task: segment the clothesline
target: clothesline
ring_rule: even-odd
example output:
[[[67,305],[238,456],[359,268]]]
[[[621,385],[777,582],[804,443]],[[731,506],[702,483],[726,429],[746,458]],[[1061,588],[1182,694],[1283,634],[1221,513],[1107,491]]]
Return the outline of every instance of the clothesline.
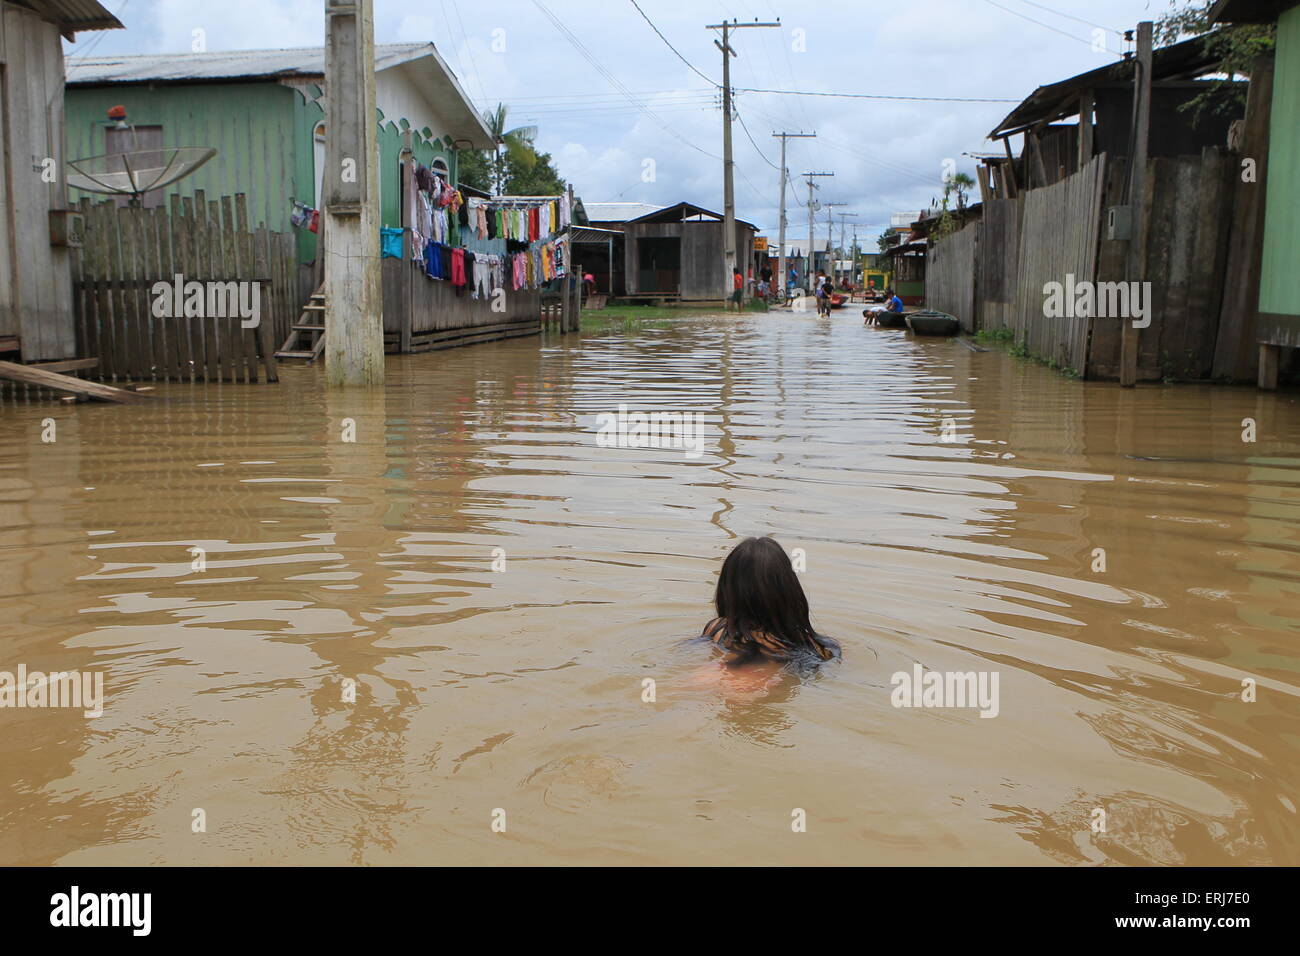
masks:
[[[491,278],[495,288],[504,288],[508,280],[515,290],[536,287],[567,274],[567,243],[564,238],[572,219],[568,196],[467,198],[461,191],[453,188],[442,174],[409,157],[410,178],[404,218],[411,235],[410,258],[422,264],[428,278],[450,280],[459,290],[469,285],[478,299],[481,280]],[[477,240],[503,240],[505,253],[472,252],[464,241],[471,237]],[[396,247],[398,237],[389,236],[389,249]]]

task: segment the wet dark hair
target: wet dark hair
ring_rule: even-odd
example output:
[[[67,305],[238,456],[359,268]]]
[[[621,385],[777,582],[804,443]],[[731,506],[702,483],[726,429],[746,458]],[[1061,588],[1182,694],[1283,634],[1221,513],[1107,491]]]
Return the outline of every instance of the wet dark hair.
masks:
[[[817,633],[810,623],[808,601],[788,556],[780,544],[770,537],[749,537],[738,544],[725,559],[717,583],[714,600],[717,618],[706,630],[706,635],[737,656],[731,663],[736,664],[759,658],[804,664],[831,660],[840,657],[840,647],[833,639]]]

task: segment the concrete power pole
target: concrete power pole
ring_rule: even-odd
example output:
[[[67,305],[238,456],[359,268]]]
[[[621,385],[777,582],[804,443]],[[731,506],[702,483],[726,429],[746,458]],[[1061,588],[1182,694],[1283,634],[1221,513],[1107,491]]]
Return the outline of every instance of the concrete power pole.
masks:
[[[779,270],[777,274],[778,287],[784,293],[787,281],[786,244],[786,228],[787,224],[786,209],[786,190],[788,179],[788,170],[786,164],[786,142],[788,138],[812,138],[816,136],[815,132],[807,134],[782,132],[771,134],[781,139],[780,190],[779,237]]]
[[[325,243],[324,253],[326,383],[328,387],[375,386],[384,384],[384,348],[382,324],[382,293],[379,256],[378,171],[373,26],[373,0],[326,0],[325,75],[326,116],[326,150],[324,183]]]
[[[808,211],[808,243],[804,274],[805,288],[811,291],[811,281],[815,259],[813,244],[814,240],[814,216],[815,212],[814,189],[819,187],[812,181],[817,177],[833,177],[835,173],[819,172],[807,172],[803,174],[806,179],[809,188]]]
[[[824,204],[828,211],[828,241],[827,256],[829,269],[827,271],[834,283],[836,269],[834,256],[833,239],[834,213],[830,210],[834,207],[841,207],[849,204],[843,202],[828,202]]]
[[[857,214],[851,213],[840,213],[841,224],[841,228],[839,249],[841,253],[844,251],[845,241],[846,221],[848,217],[857,217]],[[852,272],[852,256],[850,259],[851,263],[850,268]]]
[[[723,87],[724,234],[725,289],[730,290],[737,259],[734,196],[734,167],[731,124],[732,108],[732,93],[730,85],[730,58],[737,55],[729,44],[730,30],[746,28],[780,28],[780,22],[768,23],[740,23],[734,20],[719,24],[707,25],[705,29],[722,30],[721,42],[715,39],[714,43],[723,54]]]

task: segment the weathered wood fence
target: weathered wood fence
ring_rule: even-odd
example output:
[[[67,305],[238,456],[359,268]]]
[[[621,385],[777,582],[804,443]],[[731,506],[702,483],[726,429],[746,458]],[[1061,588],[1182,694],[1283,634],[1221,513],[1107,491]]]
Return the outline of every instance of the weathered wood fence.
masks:
[[[958,318],[963,330],[969,333],[975,332],[977,327],[976,300],[976,283],[979,224],[973,223],[941,240],[929,249],[926,276],[926,303],[928,307],[949,313]]]
[[[977,315],[978,327],[993,330],[1009,328],[1019,262],[1020,218],[1022,206],[1019,198],[990,200],[984,204],[977,250]]]
[[[95,375],[108,380],[271,382],[278,380],[274,351],[299,311],[295,237],[249,226],[244,194],[209,201],[200,189],[191,197],[172,196],[170,207],[148,209],[82,201],[79,208],[85,216],[85,244],[73,261],[73,288],[79,355],[99,359]],[[222,284],[222,295],[182,296],[180,314],[169,314],[153,290],[160,281],[172,286],[179,275],[181,283]],[[257,282],[259,324],[249,329],[223,292],[229,282]],[[224,302],[225,308],[211,309],[213,301]]]
[[[1024,195],[1015,292],[1008,325],[1032,354],[1083,373],[1087,363],[1090,317],[1070,314],[1072,308],[1055,317],[1046,316],[1044,286],[1050,282],[1065,283],[1072,274],[1076,283],[1095,281],[1106,161],[1105,154],[1096,157],[1078,172],[1053,185],[1031,190]]]

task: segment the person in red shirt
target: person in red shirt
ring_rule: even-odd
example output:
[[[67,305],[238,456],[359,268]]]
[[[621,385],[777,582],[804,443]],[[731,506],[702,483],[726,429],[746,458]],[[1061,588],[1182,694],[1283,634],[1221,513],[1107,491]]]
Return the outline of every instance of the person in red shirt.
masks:
[[[743,297],[744,279],[739,269],[735,269],[733,277],[733,292],[730,300],[735,304],[736,311],[741,311],[741,305]]]

